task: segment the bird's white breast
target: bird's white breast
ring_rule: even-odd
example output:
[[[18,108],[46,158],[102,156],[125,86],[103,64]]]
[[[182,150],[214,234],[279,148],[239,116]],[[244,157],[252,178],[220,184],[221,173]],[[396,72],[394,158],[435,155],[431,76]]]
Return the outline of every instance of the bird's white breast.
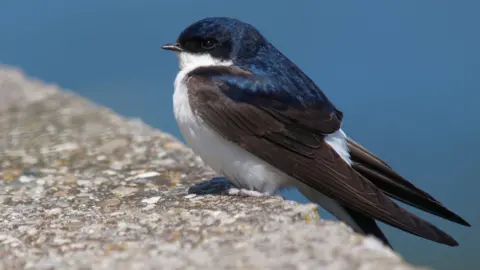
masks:
[[[188,90],[185,83],[185,78],[188,73],[194,69],[201,66],[224,65],[231,65],[232,63],[228,61],[221,61],[213,58],[208,55],[193,55],[185,53],[178,53],[181,69],[176,78],[173,99],[175,117],[183,137],[196,154],[200,156],[205,163],[218,173],[224,175],[234,184],[240,188],[250,189],[271,194],[279,188],[290,186],[295,186],[298,181],[291,178],[269,164],[234,144],[226,140],[220,135],[214,131],[198,116],[193,112],[189,102],[188,94]],[[350,163],[348,149],[345,140],[345,134],[341,130],[327,137],[326,140],[346,161]]]

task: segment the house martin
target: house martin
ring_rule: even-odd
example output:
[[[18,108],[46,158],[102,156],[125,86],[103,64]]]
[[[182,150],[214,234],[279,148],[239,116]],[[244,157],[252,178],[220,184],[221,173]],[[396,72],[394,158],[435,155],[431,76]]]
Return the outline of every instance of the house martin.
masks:
[[[373,235],[389,246],[389,242],[378,226],[376,220],[429,240],[451,246],[459,245],[451,236],[398,205],[393,198],[443,218],[466,226],[470,226],[465,220],[448,209],[444,205],[397,173],[386,163],[346,135],[342,128],[343,113],[330,101],[322,90],[298,67],[277,49],[252,25],[233,18],[216,17],[203,19],[185,28],[175,43],[163,45],[163,49],[172,51],[178,56],[180,68],[175,80],[173,99],[175,117],[183,137],[196,154],[215,171],[224,176],[239,189],[265,194],[273,194],[281,188],[295,187],[310,200],[318,204],[351,227],[354,231],[366,235]]]

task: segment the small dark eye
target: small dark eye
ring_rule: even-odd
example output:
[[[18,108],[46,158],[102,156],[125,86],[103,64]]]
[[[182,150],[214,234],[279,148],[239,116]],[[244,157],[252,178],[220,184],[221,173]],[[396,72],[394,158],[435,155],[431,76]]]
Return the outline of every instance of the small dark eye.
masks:
[[[211,50],[216,47],[217,43],[218,42],[214,39],[206,39],[201,41],[201,47],[206,50]]]

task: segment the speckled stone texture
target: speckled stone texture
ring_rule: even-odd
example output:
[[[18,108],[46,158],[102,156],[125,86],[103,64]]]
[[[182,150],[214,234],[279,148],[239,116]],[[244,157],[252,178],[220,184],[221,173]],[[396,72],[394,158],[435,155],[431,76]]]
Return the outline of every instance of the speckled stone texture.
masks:
[[[314,205],[304,205],[274,197],[246,197],[221,194],[196,195],[187,193],[188,187],[215,176],[191,151],[171,136],[154,129],[137,120],[126,119],[69,92],[27,77],[19,70],[1,65],[0,70],[0,269],[277,269],[386,269],[390,270],[413,269],[396,254],[381,245],[377,240],[356,235],[342,223],[319,220]]]

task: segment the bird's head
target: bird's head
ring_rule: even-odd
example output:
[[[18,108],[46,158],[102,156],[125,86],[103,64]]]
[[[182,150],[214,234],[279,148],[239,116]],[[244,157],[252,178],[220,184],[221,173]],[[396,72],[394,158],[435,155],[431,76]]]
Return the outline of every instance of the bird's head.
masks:
[[[179,56],[180,66],[182,69],[188,66],[213,65],[229,65],[233,63],[245,61],[256,56],[259,51],[268,48],[269,44],[259,31],[249,24],[235,19],[222,17],[216,17],[212,18],[206,18],[196,22],[184,29],[174,44],[166,44],[161,48],[175,52]]]

